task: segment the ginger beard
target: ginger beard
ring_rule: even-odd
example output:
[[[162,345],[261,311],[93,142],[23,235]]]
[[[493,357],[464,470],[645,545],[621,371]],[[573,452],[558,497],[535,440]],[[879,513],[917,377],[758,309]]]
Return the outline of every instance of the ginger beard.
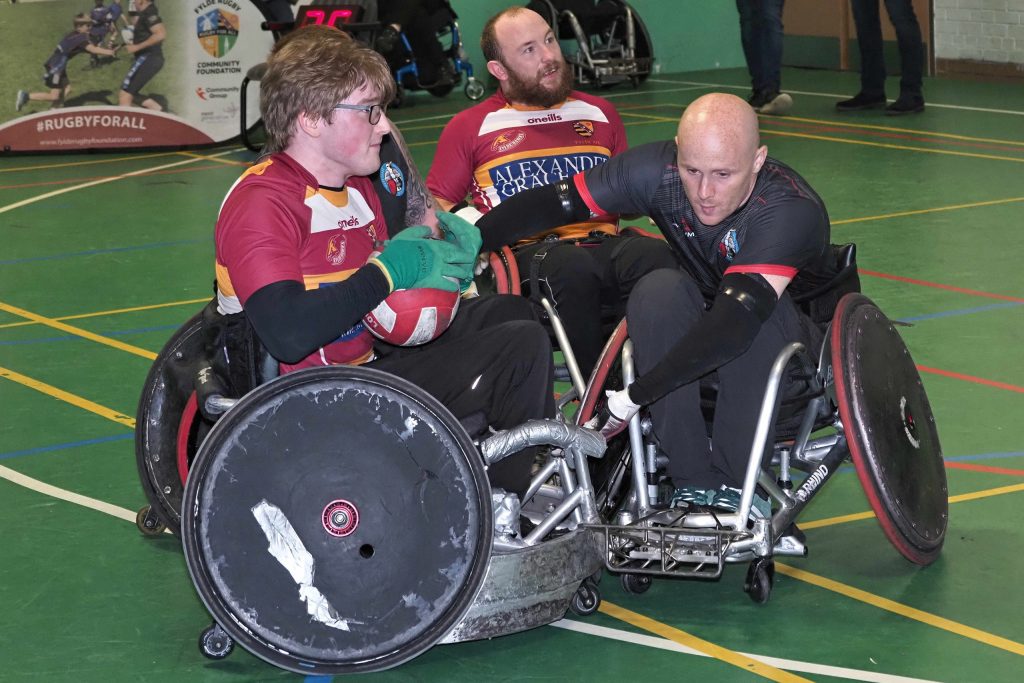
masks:
[[[523,77],[509,66],[505,66],[508,78],[502,85],[502,90],[507,100],[516,104],[548,108],[562,103],[567,99],[573,88],[573,73],[565,61],[544,65],[538,74],[528,78]]]

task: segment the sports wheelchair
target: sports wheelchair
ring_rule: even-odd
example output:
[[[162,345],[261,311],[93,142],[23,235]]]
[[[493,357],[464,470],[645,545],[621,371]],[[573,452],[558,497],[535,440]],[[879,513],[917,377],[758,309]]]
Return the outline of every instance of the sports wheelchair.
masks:
[[[610,86],[627,81],[636,87],[650,76],[654,61],[653,44],[645,24],[634,8],[623,0],[531,0],[527,6],[542,16],[552,27],[558,41],[575,41],[575,50],[564,50],[566,60],[572,65],[577,83],[581,85]]]
[[[304,674],[366,673],[399,665],[437,644],[492,637],[550,623],[568,611],[584,616],[598,609],[602,568],[618,575],[627,593],[647,591],[654,577],[719,578],[726,563],[749,562],[745,590],[760,604],[771,595],[775,556],[803,556],[807,547],[792,523],[845,459],[851,458],[883,531],[899,552],[919,566],[933,562],[942,548],[947,522],[946,479],[934,418],[916,368],[894,326],[868,298],[856,292],[842,294],[833,281],[802,301],[811,313],[830,320],[821,350],[790,344],[778,355],[768,380],[738,509],[731,513],[704,507],[667,507],[659,493],[659,456],[643,411],[610,443],[583,425],[594,415],[607,387],[628,385],[634,373],[626,323],[620,322],[583,391],[573,420],[535,420],[478,441],[437,401],[413,384],[373,369],[339,366],[300,371],[265,381],[237,400],[222,398],[230,381],[210,376],[232,368],[216,361],[225,338],[250,339],[198,315],[173,337],[154,365],[139,405],[139,470],[152,505],[147,513],[161,517],[175,507],[190,576],[215,622],[200,635],[200,650],[211,659],[227,656],[236,642],[273,665]],[[549,447],[522,500],[487,485],[485,465],[536,444]],[[797,404],[780,406],[779,387],[791,363],[805,376],[811,392]],[[234,364],[238,385],[259,379],[259,351]],[[752,515],[752,499],[760,487],[776,504],[771,518]],[[810,475],[797,485],[791,475],[794,468]],[[203,416],[205,435],[195,433],[196,415]],[[766,441],[773,424],[779,438],[772,448]],[[839,253],[855,271],[852,250]],[[183,458],[189,473],[182,487]]]

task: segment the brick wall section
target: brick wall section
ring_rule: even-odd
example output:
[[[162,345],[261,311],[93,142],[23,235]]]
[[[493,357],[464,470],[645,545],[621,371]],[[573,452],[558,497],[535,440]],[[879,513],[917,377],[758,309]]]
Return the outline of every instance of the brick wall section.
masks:
[[[1024,0],[934,0],[934,55],[939,62],[954,61],[984,62],[993,64],[1024,66]]]

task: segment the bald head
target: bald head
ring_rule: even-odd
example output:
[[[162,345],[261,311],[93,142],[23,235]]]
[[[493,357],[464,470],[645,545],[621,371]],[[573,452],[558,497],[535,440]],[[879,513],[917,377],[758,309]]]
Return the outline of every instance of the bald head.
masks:
[[[677,133],[679,142],[701,138],[715,138],[725,145],[753,155],[760,143],[757,115],[749,104],[737,96],[723,93],[712,93],[698,98],[685,109],[678,126]]]
[[[699,219],[707,226],[716,225],[730,215],[749,198],[760,170],[767,156],[767,148],[760,146],[757,116],[749,104],[736,96],[722,93],[713,93],[698,98],[686,108],[677,128],[677,161],[685,192]]]

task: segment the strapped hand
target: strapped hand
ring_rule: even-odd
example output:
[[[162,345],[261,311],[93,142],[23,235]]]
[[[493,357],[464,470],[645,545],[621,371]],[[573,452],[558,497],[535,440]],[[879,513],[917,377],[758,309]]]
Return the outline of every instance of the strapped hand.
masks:
[[[456,291],[461,281],[472,277],[474,257],[454,244],[430,238],[431,230],[426,226],[413,226],[402,231],[394,238],[385,243],[383,251],[369,261],[381,268],[387,277],[392,290],[424,287]]]
[[[610,439],[620,433],[639,410],[641,406],[633,402],[629,397],[628,389],[616,391],[606,390],[607,400],[604,407],[589,421],[584,425],[589,428],[598,430],[606,439]]]

